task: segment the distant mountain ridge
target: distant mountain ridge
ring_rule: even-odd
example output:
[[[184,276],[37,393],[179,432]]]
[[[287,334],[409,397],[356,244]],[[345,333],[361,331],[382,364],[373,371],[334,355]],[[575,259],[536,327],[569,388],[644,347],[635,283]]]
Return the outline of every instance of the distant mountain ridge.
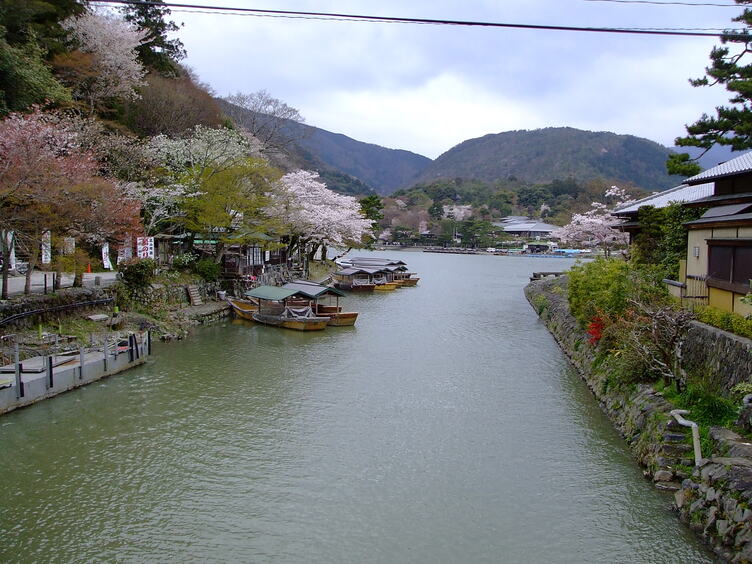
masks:
[[[688,152],[695,158],[702,150],[692,147],[666,147],[648,139],[603,131],[595,132],[566,127],[559,127],[501,132],[463,141],[434,160],[406,150],[391,149],[359,141],[345,135],[287,120],[282,129],[293,141],[283,154],[272,155],[273,163],[287,171],[302,168],[317,171],[329,187],[336,191],[354,195],[377,194],[387,196],[399,189],[440,179],[474,179],[490,182],[514,177],[527,183],[546,183],[570,177],[580,181],[603,179],[615,182],[627,182],[650,191],[663,190],[680,184],[684,178],[667,174],[665,162],[671,152]],[[727,147],[714,147],[698,160],[705,170],[735,156]],[[220,105],[227,105],[227,101],[219,100]]]
[[[473,178],[490,182],[512,176],[533,183],[545,183],[569,177],[584,180],[600,178],[631,183],[649,190],[662,190],[678,185],[682,178],[667,175],[665,163],[671,150],[651,140],[629,135],[621,135],[609,132],[595,132],[566,127],[503,132],[465,141],[441,155],[418,176],[417,181],[428,182],[441,178]]]

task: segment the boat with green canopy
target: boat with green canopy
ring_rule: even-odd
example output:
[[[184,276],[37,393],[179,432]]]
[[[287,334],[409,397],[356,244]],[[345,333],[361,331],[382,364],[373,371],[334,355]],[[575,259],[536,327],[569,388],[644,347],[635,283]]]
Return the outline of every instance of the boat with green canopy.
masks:
[[[227,298],[235,314],[242,318],[268,325],[301,331],[324,330],[329,322],[329,317],[317,316],[310,304],[300,307],[290,304],[288,300],[297,294],[297,290],[271,286],[260,286],[244,293],[248,300]]]
[[[344,312],[339,304],[339,298],[345,296],[345,293],[338,289],[330,286],[321,285],[314,282],[302,280],[298,280],[282,285],[282,289],[295,290],[296,294],[291,298],[297,304],[306,304],[310,305],[316,315],[329,317],[329,326],[351,326],[355,324],[358,316],[358,312]],[[328,298],[329,304],[319,303],[322,298]],[[337,303],[331,304],[333,298]]]

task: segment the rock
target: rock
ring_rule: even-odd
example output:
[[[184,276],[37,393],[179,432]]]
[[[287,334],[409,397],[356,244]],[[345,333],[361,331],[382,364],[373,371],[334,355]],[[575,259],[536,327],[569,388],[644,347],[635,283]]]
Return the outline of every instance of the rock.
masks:
[[[672,480],[674,476],[673,472],[666,470],[659,470],[654,473],[653,478],[653,482],[668,482]]]
[[[709,433],[711,438],[716,441],[743,441],[743,437],[731,430],[727,428],[721,427],[711,427]]]
[[[704,498],[700,498],[692,503],[690,506],[689,511],[690,513],[694,513],[699,510],[704,508],[705,506],[705,500]]]
[[[681,489],[680,483],[676,481],[670,481],[666,482],[657,482],[653,485],[659,490],[664,491],[671,491],[675,492]]]
[[[665,433],[663,436],[663,440],[670,443],[683,443],[686,439],[686,435],[678,433]]]
[[[704,529],[706,534],[710,528],[715,524],[716,519],[716,515],[718,510],[716,506],[712,506],[707,510],[705,525]]]
[[[674,497],[675,508],[681,510],[686,500],[686,494],[685,490],[680,490],[675,492]]]
[[[738,532],[735,537],[734,544],[737,548],[738,547],[745,543],[752,541],[752,529],[746,528]]]
[[[718,535],[722,537],[726,535],[730,528],[728,520],[717,520],[715,524]]]
[[[736,511],[738,504],[736,500],[730,497],[726,497],[723,501],[723,509],[727,516],[732,515]]]
[[[752,459],[752,443],[746,442],[735,442],[729,444],[729,448],[728,453],[731,457],[740,458],[745,458]]]
[[[707,502],[712,502],[716,500],[718,496],[718,494],[715,489],[715,488],[711,487],[707,490],[705,498]]]
[[[730,516],[733,521],[738,522],[743,522],[744,520],[744,509],[740,507],[737,507]]]

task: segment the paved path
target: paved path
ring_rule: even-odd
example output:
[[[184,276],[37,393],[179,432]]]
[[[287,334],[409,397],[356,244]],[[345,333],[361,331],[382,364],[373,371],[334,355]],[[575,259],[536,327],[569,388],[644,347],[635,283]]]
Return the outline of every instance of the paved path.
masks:
[[[83,282],[85,287],[95,287],[95,277],[100,277],[100,286],[105,287],[111,285],[116,281],[116,272],[100,272],[96,273],[85,273]],[[35,271],[32,275],[32,285],[31,289],[32,293],[44,293],[44,281],[45,273],[47,276],[48,292],[52,292],[52,279],[53,277],[51,272],[44,273],[44,272]],[[9,279],[9,296],[18,295],[23,293],[25,282],[25,276],[11,276]],[[72,287],[74,277],[73,274],[62,274],[61,287]]]

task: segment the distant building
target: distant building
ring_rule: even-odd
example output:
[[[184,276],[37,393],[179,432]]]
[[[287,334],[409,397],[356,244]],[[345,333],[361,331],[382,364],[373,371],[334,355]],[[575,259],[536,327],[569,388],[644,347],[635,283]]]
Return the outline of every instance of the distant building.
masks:
[[[507,234],[525,238],[551,238],[551,234],[561,227],[552,225],[521,216],[510,216],[492,224],[497,228]]]

